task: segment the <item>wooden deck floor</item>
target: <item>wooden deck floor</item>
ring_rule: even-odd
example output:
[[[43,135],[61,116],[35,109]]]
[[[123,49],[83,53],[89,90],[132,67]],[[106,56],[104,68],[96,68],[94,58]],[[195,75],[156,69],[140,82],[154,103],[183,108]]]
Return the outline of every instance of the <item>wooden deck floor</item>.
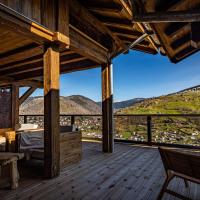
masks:
[[[4,190],[0,190],[0,199],[18,199],[23,200],[23,199],[46,200],[74,199],[95,200],[120,199],[129,200],[127,199],[136,200],[155,200],[162,185],[165,177],[164,170],[159,155],[158,150],[155,148],[138,146],[123,144],[115,144],[115,153],[111,154],[103,154],[101,151],[101,143],[92,143],[84,142],[83,147],[83,160],[78,164],[73,165],[64,169],[59,177],[51,180],[44,180],[39,176],[35,176],[35,171],[34,171],[28,175],[32,178],[22,177],[20,182],[20,186],[16,191]],[[200,186],[195,184],[190,183],[190,189],[185,189],[183,181],[177,178],[173,180],[169,187],[174,190],[186,195],[195,200],[200,200]],[[175,200],[176,198],[166,194],[162,200]],[[40,168],[35,168],[36,172],[40,170]]]

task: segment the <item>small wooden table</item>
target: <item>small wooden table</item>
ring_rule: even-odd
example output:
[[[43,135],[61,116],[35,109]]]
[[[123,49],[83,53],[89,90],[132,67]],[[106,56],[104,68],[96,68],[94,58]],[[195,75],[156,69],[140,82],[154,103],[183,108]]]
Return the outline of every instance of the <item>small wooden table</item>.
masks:
[[[24,154],[22,153],[16,153],[4,152],[0,152],[0,179],[2,175],[1,172],[4,170],[2,169],[8,167],[9,173],[9,177],[10,181],[11,189],[16,189],[18,186],[19,174],[17,166],[17,161],[23,158],[24,156]]]

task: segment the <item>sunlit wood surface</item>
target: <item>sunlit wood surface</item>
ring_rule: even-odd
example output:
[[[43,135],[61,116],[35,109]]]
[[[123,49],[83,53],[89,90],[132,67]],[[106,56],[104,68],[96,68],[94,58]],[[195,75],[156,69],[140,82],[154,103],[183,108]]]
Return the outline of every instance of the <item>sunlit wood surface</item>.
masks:
[[[165,174],[157,148],[123,144],[115,144],[115,152],[112,154],[104,154],[101,150],[102,147],[100,143],[83,142],[83,160],[78,164],[73,165],[66,168],[62,171],[60,177],[50,180],[44,180],[39,175],[42,169],[35,164],[32,171],[29,171],[30,165],[26,166],[27,172],[21,174],[20,186],[16,191],[4,190],[0,190],[0,199],[38,199],[36,200],[45,199],[51,200],[68,199],[85,199],[92,200],[103,199],[146,200],[155,200],[164,181]],[[186,189],[183,181],[177,178],[172,181],[169,187],[174,190],[195,200],[200,200],[200,186],[189,182],[190,188]],[[166,194],[162,200],[175,200],[176,198]]]

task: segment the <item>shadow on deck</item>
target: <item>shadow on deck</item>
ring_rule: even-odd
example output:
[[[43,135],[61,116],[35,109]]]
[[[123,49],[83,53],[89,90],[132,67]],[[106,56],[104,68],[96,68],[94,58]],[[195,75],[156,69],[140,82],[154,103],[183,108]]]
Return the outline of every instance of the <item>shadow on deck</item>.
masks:
[[[64,169],[59,177],[51,180],[45,180],[41,178],[42,169],[39,165],[35,165],[31,172],[21,174],[20,186],[16,191],[6,190],[0,190],[0,199],[26,199],[43,200],[78,199],[99,200],[108,199],[155,200],[164,181],[165,174],[157,148],[124,144],[115,144],[115,152],[112,154],[103,154],[101,151],[101,143],[83,142],[83,158],[81,162],[70,166]],[[170,184],[169,188],[196,200],[200,200],[200,186],[195,184],[191,183],[189,189],[185,188],[183,180],[176,178]],[[176,198],[166,194],[162,200],[175,200]],[[27,169],[30,167],[26,165]]]

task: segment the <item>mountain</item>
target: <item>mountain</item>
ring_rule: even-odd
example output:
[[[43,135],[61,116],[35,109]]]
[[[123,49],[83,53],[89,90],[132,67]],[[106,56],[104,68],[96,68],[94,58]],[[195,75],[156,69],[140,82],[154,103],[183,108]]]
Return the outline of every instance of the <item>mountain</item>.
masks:
[[[175,93],[168,95],[152,98],[146,99],[141,102],[137,103],[133,105],[119,110],[118,113],[123,114],[191,114],[200,113],[200,90],[198,89],[193,89],[191,90],[185,90],[182,92]]]
[[[120,109],[125,108],[131,106],[132,106],[137,103],[141,102],[145,100],[144,98],[133,98],[135,99],[125,100],[127,101],[115,102],[113,105],[114,109]]]
[[[141,102],[146,98],[134,98],[132,99],[119,102],[114,102],[113,105],[114,110],[117,111],[117,110],[131,106],[139,102]],[[97,102],[97,103],[101,108],[102,103],[103,102]]]
[[[186,113],[187,114],[196,113],[200,114],[200,86],[195,86],[181,91],[163,96],[152,98],[145,99],[143,98],[139,98],[131,99],[126,101],[118,102],[114,102],[113,106],[115,110],[118,114],[181,114]],[[80,95],[74,95],[66,97],[60,96],[60,110],[61,114],[101,114],[101,102],[95,102],[90,99]],[[43,114],[43,97],[39,96],[37,97],[31,97],[26,100],[20,107],[20,115],[27,114]]]
[[[60,113],[63,114],[97,114],[101,113],[101,109],[98,104],[90,99],[83,96],[78,95],[74,95],[72,96],[65,97],[61,96],[60,99]],[[35,114],[35,115],[39,114],[43,114],[44,110],[44,108],[43,104],[44,98],[40,96],[36,97],[31,97],[26,100],[20,107],[20,113],[21,115],[26,114]]]

